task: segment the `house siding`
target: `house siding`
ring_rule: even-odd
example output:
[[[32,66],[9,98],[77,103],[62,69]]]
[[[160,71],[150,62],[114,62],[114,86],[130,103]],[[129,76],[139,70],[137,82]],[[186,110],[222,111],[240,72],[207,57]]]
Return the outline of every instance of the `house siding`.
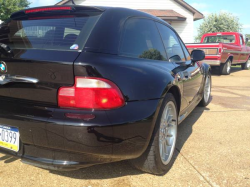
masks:
[[[172,21],[171,23],[172,27],[176,30],[181,37],[184,42],[187,43],[192,43],[193,41],[193,27],[194,17],[193,13],[186,9],[184,7],[172,0],[153,0],[155,1],[149,0],[125,0],[127,1],[119,0],[76,0],[74,1],[78,4],[90,6],[102,6],[119,7],[123,7],[135,9],[160,9],[173,10],[186,17],[187,19],[184,21]]]

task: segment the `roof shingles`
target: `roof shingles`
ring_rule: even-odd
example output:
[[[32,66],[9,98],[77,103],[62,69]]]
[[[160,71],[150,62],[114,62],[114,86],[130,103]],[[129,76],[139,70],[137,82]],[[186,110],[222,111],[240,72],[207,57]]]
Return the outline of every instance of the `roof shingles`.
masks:
[[[173,10],[165,10],[149,9],[141,9],[138,11],[141,11],[155,16],[160,17],[173,17],[185,19],[187,18],[182,15],[178,13]]]
[[[201,13],[193,7],[187,3],[183,0],[173,0],[185,8],[190,11],[194,14],[194,20],[196,20],[203,19],[204,17],[202,13]],[[62,0],[55,5],[63,5],[72,0]],[[181,14],[182,17],[177,16],[173,16],[171,17],[175,17],[183,19],[186,19],[184,18],[183,17]],[[176,13],[178,14],[177,12],[173,13],[176,14]],[[157,12],[156,14],[158,14]],[[169,17],[168,15],[167,17]]]

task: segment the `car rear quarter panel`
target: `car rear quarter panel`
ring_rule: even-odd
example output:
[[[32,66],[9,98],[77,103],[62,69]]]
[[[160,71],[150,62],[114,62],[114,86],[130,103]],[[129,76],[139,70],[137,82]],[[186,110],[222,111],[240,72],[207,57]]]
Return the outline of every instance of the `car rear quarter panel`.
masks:
[[[86,52],[81,54],[78,58],[74,64],[74,68],[75,76],[81,76],[100,77],[108,79],[114,82],[120,89],[128,102],[132,101],[147,100],[157,99],[162,98],[167,91],[174,83],[175,79],[173,75],[171,70],[175,68],[174,64],[164,61],[158,61],[125,57],[114,55],[95,53]]]
[[[115,110],[106,111],[107,116],[113,126],[114,137],[124,141],[113,145],[113,150],[114,156],[118,157],[122,155],[123,158],[134,158],[140,156],[146,148],[150,140],[155,124],[156,119],[158,114],[158,110],[161,106],[162,99],[170,88],[174,85],[179,86],[176,82],[171,70],[175,68],[175,65],[169,62],[133,58],[107,54],[84,52],[78,58],[74,64],[74,68],[75,76],[100,77],[110,80],[118,86],[126,99],[126,106]],[[131,127],[127,128],[129,124]],[[126,154],[133,152],[133,154]]]

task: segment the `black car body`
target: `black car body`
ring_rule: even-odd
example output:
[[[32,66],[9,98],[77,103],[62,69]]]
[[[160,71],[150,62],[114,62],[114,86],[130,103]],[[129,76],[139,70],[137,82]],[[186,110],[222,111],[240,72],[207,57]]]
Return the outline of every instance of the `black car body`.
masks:
[[[52,7],[42,7],[38,9],[30,9],[14,13],[9,20],[0,25],[0,43],[7,44],[6,48],[2,47],[0,59],[2,65],[0,83],[0,124],[5,127],[13,127],[17,129],[20,135],[19,149],[15,151],[0,147],[1,152],[22,158],[24,162],[45,168],[70,170],[98,164],[136,158],[142,155],[147,148],[151,139],[155,124],[163,99],[167,93],[172,93],[176,100],[178,111],[178,123],[181,123],[202,99],[205,79],[210,70],[209,66],[198,62],[193,63],[189,53],[176,32],[163,20],[139,11],[121,8],[73,6],[56,6]],[[91,108],[61,107],[58,100],[60,89],[73,87],[77,77],[105,79],[115,84],[120,91],[124,103],[117,107],[100,109]],[[167,49],[162,33],[164,29],[171,33],[172,47]],[[2,136],[3,143],[7,138]],[[140,43],[143,39],[145,44]]]

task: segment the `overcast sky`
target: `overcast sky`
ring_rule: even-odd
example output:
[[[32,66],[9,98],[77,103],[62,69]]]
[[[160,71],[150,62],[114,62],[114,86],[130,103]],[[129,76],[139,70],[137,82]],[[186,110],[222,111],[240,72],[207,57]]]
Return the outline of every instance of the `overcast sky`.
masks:
[[[237,0],[239,1],[233,0],[184,0],[188,3],[194,7],[206,16],[210,13],[219,13],[220,11],[229,12],[239,17],[241,22],[243,26],[243,29],[242,33],[245,34],[250,34],[250,21],[249,17],[250,17],[249,13],[250,9],[250,0]],[[61,0],[29,0],[33,3],[29,6],[33,7],[50,5],[54,5]],[[202,21],[195,21],[195,25],[194,34],[195,36],[197,33],[197,29]]]

